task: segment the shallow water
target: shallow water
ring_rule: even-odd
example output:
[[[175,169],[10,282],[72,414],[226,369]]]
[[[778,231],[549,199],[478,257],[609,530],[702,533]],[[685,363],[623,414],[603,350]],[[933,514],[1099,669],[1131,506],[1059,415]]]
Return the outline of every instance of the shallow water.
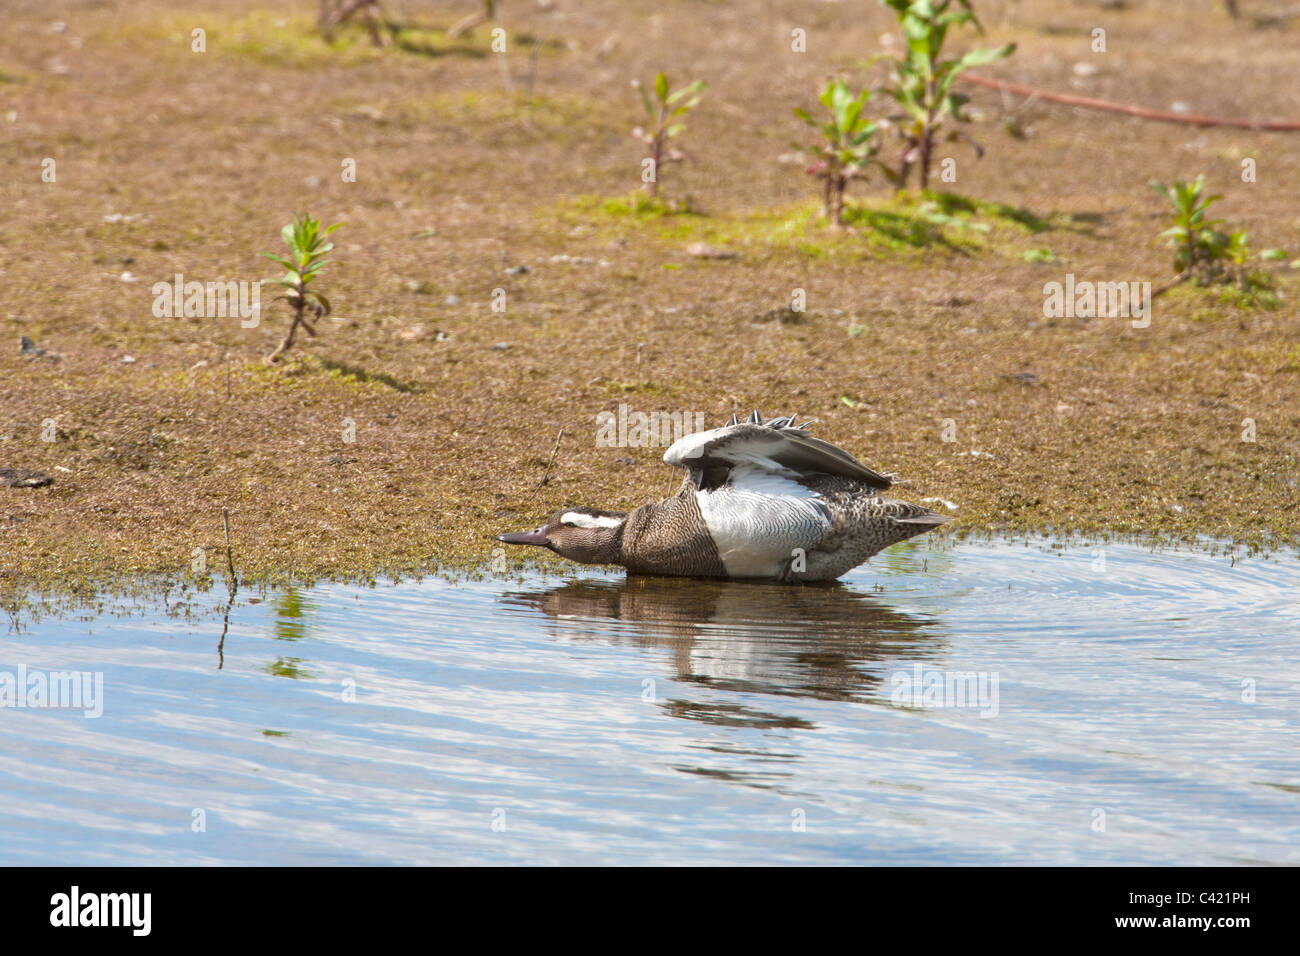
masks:
[[[538,575],[453,584],[443,580],[274,592],[259,604],[237,603],[220,653],[221,615],[176,620],[159,606],[126,614],[42,619],[0,635],[0,676],[71,670],[102,674],[102,716],[70,708],[0,708],[0,862],[97,864],[528,863],[1300,863],[1300,591],[1296,557],[1236,559],[1114,545],[1061,552],[1034,544],[966,542],[942,548],[910,544],[895,547],[830,589],[634,578],[589,571],[569,580]]]

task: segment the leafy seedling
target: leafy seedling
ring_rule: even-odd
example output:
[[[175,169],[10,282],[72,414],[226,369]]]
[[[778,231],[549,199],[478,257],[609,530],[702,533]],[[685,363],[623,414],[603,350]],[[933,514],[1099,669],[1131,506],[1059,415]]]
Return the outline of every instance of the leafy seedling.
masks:
[[[307,315],[309,310],[313,312],[316,321],[331,313],[331,306],[328,299],[316,289],[309,287],[323,269],[327,262],[323,257],[335,247],[325,239],[344,224],[337,223],[320,233],[320,221],[305,215],[301,220],[297,218],[282,229],[282,235],[291,255],[289,259],[268,252],[262,255],[285,266],[286,274],[274,282],[286,288],[287,292],[276,299],[286,299],[293,310],[293,318],[289,330],[276,350],[265,358],[266,363],[273,363],[293,345],[297,331],[300,326],[313,338],[317,333]]]
[[[1015,44],[974,49],[958,59],[942,60],[942,51],[950,26],[970,24],[983,33],[969,0],[880,0],[895,13],[907,47],[906,55],[892,60],[892,84],[884,90],[903,107],[904,115],[895,118],[897,130],[905,144],[894,178],[899,189],[906,187],[913,167],[919,169],[919,184],[922,191],[927,188],[936,143],[940,141],[941,129],[947,120],[967,122],[968,118],[960,111],[970,97],[951,91],[958,74],[971,67],[985,65],[1009,56],[1015,50]],[[945,139],[968,141],[981,157],[984,149],[963,132],[951,129]]]
[[[1159,294],[1188,279],[1196,279],[1199,285],[1234,283],[1243,293],[1270,286],[1267,276],[1250,268],[1251,254],[1246,230],[1221,230],[1225,220],[1208,218],[1208,208],[1223,197],[1218,194],[1205,196],[1205,179],[1203,174],[1192,181],[1174,181],[1171,187],[1155,181],[1151,185],[1169,201],[1174,211],[1173,224],[1156,237],[1167,241],[1174,250],[1173,268],[1176,274],[1172,282],[1159,290]],[[1257,260],[1268,261],[1286,258],[1285,250],[1267,249],[1258,254]]]
[[[1213,231],[1208,239],[1213,262],[1221,263],[1221,267],[1211,281],[1232,282],[1244,293],[1250,293],[1257,289],[1271,287],[1271,282],[1264,273],[1252,270],[1250,265],[1251,253],[1246,230],[1235,230],[1229,233]],[[1261,253],[1257,257],[1262,260],[1275,257]],[[1265,250],[1271,254],[1279,250]]]
[[[657,197],[660,171],[665,164],[682,161],[685,157],[678,149],[669,148],[669,143],[685,130],[684,118],[701,100],[705,82],[700,80],[673,91],[664,72],[659,72],[656,77],[651,95],[638,80],[632,84],[640,93],[649,122],[647,126],[638,126],[632,130],[632,135],[650,147],[647,187],[651,198]]]
[[[824,180],[824,210],[831,227],[842,227],[844,194],[852,179],[865,177],[877,153],[879,124],[865,117],[862,111],[872,95],[869,89],[855,95],[843,80],[831,80],[818,99],[830,116],[826,119],[815,117],[802,108],[795,108],[795,115],[822,133],[822,143],[810,146],[796,144],[796,148],[813,154],[818,158],[808,172]]]
[[[1159,234],[1158,239],[1166,239],[1175,250],[1173,266],[1181,281],[1199,272],[1208,273],[1217,255],[1214,227],[1222,224],[1223,220],[1207,218],[1208,208],[1223,197],[1218,194],[1207,197],[1204,193],[1205,182],[1203,173],[1191,182],[1175,181],[1171,187],[1153,181],[1152,186],[1166,198],[1174,208],[1174,224]]]

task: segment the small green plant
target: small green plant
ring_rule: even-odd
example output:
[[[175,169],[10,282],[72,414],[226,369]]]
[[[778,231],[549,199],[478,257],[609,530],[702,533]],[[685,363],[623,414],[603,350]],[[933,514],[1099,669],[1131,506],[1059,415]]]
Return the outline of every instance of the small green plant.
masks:
[[[668,148],[670,142],[685,130],[684,118],[701,100],[705,82],[700,80],[673,91],[665,74],[660,71],[653,84],[653,99],[639,80],[632,83],[640,93],[649,122],[647,126],[638,126],[632,130],[632,135],[650,147],[650,156],[646,158],[648,177],[646,183],[650,197],[657,197],[659,176],[663,165],[685,159],[679,150]]]
[[[1207,218],[1208,208],[1223,197],[1218,194],[1206,196],[1204,174],[1191,181],[1174,181],[1171,187],[1155,181],[1151,185],[1166,198],[1175,210],[1173,224],[1156,237],[1167,241],[1174,250],[1173,268],[1176,274],[1175,279],[1159,291],[1163,292],[1188,279],[1195,279],[1201,285],[1234,283],[1243,293],[1269,288],[1271,284],[1268,275],[1251,269],[1251,253],[1246,230],[1226,231],[1217,227],[1224,226],[1224,220]],[[1284,250],[1268,249],[1258,253],[1258,260],[1267,261],[1286,258]]]
[[[291,255],[290,260],[268,252],[262,255],[285,266],[287,273],[281,278],[274,281],[288,290],[276,299],[287,299],[293,311],[293,317],[289,330],[276,350],[265,358],[268,363],[273,363],[293,345],[299,325],[313,338],[317,333],[307,315],[309,308],[317,321],[331,312],[329,300],[317,290],[308,288],[328,263],[323,257],[335,247],[325,239],[344,224],[337,223],[321,232],[319,221],[305,215],[282,228],[282,235]]]
[[[958,59],[943,60],[941,56],[948,29],[955,25],[970,24],[983,33],[969,0],[880,0],[895,12],[907,47],[906,55],[892,60],[893,84],[885,89],[905,110],[897,128],[905,144],[894,178],[899,189],[906,186],[913,167],[919,168],[920,190],[927,189],[935,145],[945,120],[968,121],[960,110],[969,98],[951,89],[959,73],[970,67],[984,65],[1006,57],[1014,51],[1015,44],[974,49]],[[952,130],[946,139],[969,141],[979,157],[983,152],[982,147],[960,131]]]
[[[824,201],[826,218],[834,229],[843,226],[843,207],[844,193],[852,179],[865,177],[878,149],[878,123],[863,116],[863,110],[872,95],[869,89],[855,95],[843,80],[831,80],[818,98],[829,114],[829,121],[818,119],[800,107],[793,110],[799,118],[822,133],[823,142],[810,146],[795,145],[799,149],[814,154],[818,161],[807,171],[824,180]]]
[[[1203,173],[1191,182],[1175,181],[1171,187],[1153,181],[1152,186],[1166,198],[1174,208],[1174,225],[1159,234],[1158,239],[1167,239],[1175,251],[1173,264],[1174,270],[1183,279],[1201,273],[1203,278],[1209,279],[1216,266],[1216,260],[1222,258],[1226,243],[1216,241],[1214,227],[1222,224],[1222,220],[1206,218],[1210,206],[1222,198],[1219,194],[1208,196],[1204,194],[1205,181]]]
[[[1223,238],[1222,255],[1230,264],[1230,270],[1236,274],[1238,285],[1244,289],[1245,278],[1248,270],[1247,264],[1250,252],[1248,244],[1248,233],[1244,230],[1236,230],[1224,237],[1222,233],[1215,233],[1216,242]]]

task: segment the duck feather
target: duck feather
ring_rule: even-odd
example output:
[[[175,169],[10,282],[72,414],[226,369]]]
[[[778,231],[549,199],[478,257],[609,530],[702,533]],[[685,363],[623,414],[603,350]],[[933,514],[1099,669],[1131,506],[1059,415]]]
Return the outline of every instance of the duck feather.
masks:
[[[783,424],[784,419],[775,419],[769,424],[755,424],[756,411],[747,422],[683,436],[665,452],[664,461],[675,467],[686,469],[692,476],[711,475],[716,479],[738,467],[749,466],[793,476],[820,474],[834,475],[860,482],[869,488],[883,490],[892,486],[888,478],[868,468],[847,452],[798,428]]]

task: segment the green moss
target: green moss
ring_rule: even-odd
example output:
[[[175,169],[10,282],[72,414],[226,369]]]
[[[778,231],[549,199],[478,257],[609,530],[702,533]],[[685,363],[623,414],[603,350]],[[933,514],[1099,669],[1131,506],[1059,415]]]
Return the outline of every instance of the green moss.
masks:
[[[318,31],[314,17],[302,15],[281,15],[268,11],[255,11],[240,17],[207,13],[201,16],[165,17],[146,23],[131,24],[119,30],[115,38],[149,47],[160,52],[170,50],[174,58],[204,55],[236,58],[263,66],[308,70],[331,67],[349,67],[393,56],[437,57],[451,55],[485,58],[491,51],[491,35],[483,32],[453,39],[443,29],[412,24],[401,25],[395,33],[384,29],[384,36],[391,41],[387,46],[375,46],[363,25],[348,23],[336,30],[329,42]],[[192,52],[192,29],[205,29],[206,54]],[[552,44],[541,43],[539,49],[550,49]]]
[[[1267,310],[1277,310],[1282,304],[1282,293],[1273,287],[1271,282],[1266,275],[1256,273],[1248,277],[1245,288],[1230,284],[1214,287],[1217,301],[1222,304],[1230,305],[1243,309],[1261,308]]]
[[[964,255],[992,252],[1020,260],[1040,262],[1056,261],[1052,251],[1041,247],[1025,252],[1018,242],[1025,233],[1035,234],[1060,228],[1079,231],[1071,217],[1057,214],[1041,216],[1022,208],[945,193],[908,194],[858,197],[847,203],[843,214],[844,230],[830,229],[819,203],[812,201],[791,206],[708,215],[686,203],[665,202],[638,192],[622,197],[582,197],[552,211],[570,223],[588,220],[607,231],[626,235],[630,232],[671,244],[701,242],[757,252],[792,254],[804,258],[836,261],[881,258],[916,258],[929,249]]]
[[[689,199],[678,202],[667,202],[659,197],[651,197],[643,191],[636,191],[626,196],[602,199],[598,197],[585,197],[577,202],[579,206],[598,211],[602,214],[611,217],[628,217],[640,220],[652,220],[672,216],[697,216],[702,214],[693,208]]]
[[[1285,290],[1279,287],[1271,276],[1259,272],[1249,275],[1244,289],[1231,280],[1204,285],[1188,281],[1172,287],[1161,297],[1162,301],[1183,303],[1188,308],[1192,319],[1198,322],[1213,322],[1222,321],[1225,314],[1222,306],[1228,306],[1242,310],[1262,309],[1271,311],[1279,309],[1285,300]]]
[[[350,364],[339,362],[326,358],[315,358],[315,364],[332,378],[340,382],[351,385],[376,385],[403,393],[420,393],[429,391],[429,387],[415,382],[404,381],[384,372],[373,372]]]
[[[705,214],[687,203],[676,204],[636,194],[613,198],[585,196],[542,211],[542,215],[554,216],[569,225],[587,223],[612,236],[645,238],[675,247],[697,242],[761,258],[783,255],[815,260],[848,261],[903,257],[918,259],[927,249],[940,249],[968,255],[986,246],[976,236],[935,220],[926,208],[906,197],[867,197],[845,207],[844,228],[836,230],[828,226],[820,204],[813,201],[782,207],[749,209],[720,214]]]
[[[862,227],[875,235],[884,237],[886,247],[895,251],[903,251],[908,248],[921,249],[931,246],[941,246],[975,252],[984,245],[972,236],[962,234],[972,227],[976,232],[987,231],[987,227],[971,224],[960,218],[938,216],[927,204],[916,205],[904,197],[896,197],[878,205],[852,205],[844,212],[845,225]]]
[[[1028,232],[1035,234],[1071,224],[1071,217],[1054,214],[1040,216],[1022,207],[1015,207],[1002,203],[976,199],[949,192],[927,192],[921,196],[921,202],[932,203],[945,216],[983,217],[989,220],[996,220],[1016,225]]]
[[[228,55],[266,66],[314,69],[331,65],[346,66],[377,58],[384,52],[370,44],[368,39],[351,31],[340,31],[332,44],[325,42],[310,18],[301,16],[278,16],[266,11],[256,11],[227,24],[208,29],[208,50],[219,55]]]

